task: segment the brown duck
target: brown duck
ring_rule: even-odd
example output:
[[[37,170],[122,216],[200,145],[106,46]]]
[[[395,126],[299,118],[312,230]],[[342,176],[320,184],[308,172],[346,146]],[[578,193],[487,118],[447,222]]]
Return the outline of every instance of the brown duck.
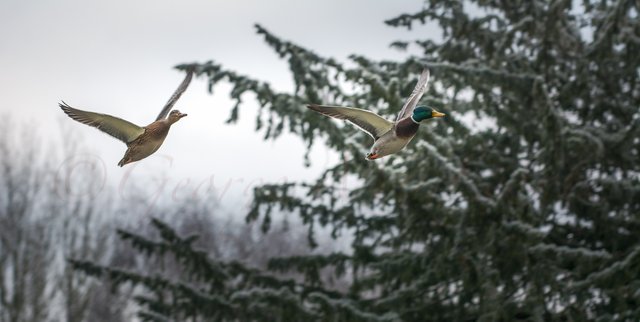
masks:
[[[159,149],[166,137],[171,126],[179,120],[188,115],[176,110],[169,111],[189,85],[194,72],[190,70],[183,81],[165,105],[154,122],[144,127],[141,127],[130,122],[110,115],[91,112],[73,108],[63,101],[59,105],[68,116],[77,121],[96,128],[124,142],[128,147],[122,159],[117,165],[121,167],[129,163],[141,160],[151,155]]]

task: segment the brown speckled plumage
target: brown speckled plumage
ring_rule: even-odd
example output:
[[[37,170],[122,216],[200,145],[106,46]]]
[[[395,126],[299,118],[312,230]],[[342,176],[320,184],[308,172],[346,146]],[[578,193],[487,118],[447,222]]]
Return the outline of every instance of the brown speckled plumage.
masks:
[[[59,103],[60,108],[70,117],[75,120],[82,123],[96,128],[124,142],[128,147],[123,158],[118,164],[120,166],[143,159],[157,151],[160,147],[168,134],[171,125],[187,115],[175,110],[168,112],[188,86],[192,77],[193,71],[188,71],[187,75],[184,80],[165,105],[159,115],[156,121],[144,127],[139,126],[127,121],[113,116],[76,109],[63,102]]]
[[[123,166],[129,163],[140,160],[157,151],[164,141],[164,140],[168,134],[171,124],[162,120],[151,123],[145,127],[144,133],[131,142],[127,144],[127,149],[123,158],[118,164],[119,166]],[[145,153],[148,148],[152,149],[150,153]]]

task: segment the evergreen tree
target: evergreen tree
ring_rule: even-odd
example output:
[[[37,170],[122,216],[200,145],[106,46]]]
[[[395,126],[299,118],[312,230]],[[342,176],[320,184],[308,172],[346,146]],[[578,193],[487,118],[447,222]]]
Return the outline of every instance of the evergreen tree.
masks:
[[[91,274],[144,285],[148,293],[138,298],[145,320],[181,319],[210,320],[384,320],[425,321],[600,320],[632,321],[640,319],[640,54],[640,3],[634,1],[429,1],[417,13],[398,16],[385,22],[391,27],[410,28],[416,24],[437,24],[442,30],[441,42],[428,38],[391,44],[400,49],[412,46],[422,53],[402,61],[373,61],[362,55],[352,55],[348,65],[280,38],[258,25],[257,31],[280,57],[287,60],[296,86],[292,93],[276,92],[270,85],[212,63],[178,65],[183,71],[194,66],[200,76],[208,77],[210,90],[223,80],[232,84],[231,96],[235,101],[228,122],[237,121],[245,93],[253,93],[260,107],[255,126],[270,140],[287,131],[300,137],[307,145],[324,144],[341,153],[341,160],[312,182],[269,184],[256,188],[248,220],[261,220],[264,230],[281,210],[299,215],[309,230],[309,242],[315,246],[314,230],[318,225],[330,228],[334,236],[353,234],[351,252],[323,255],[271,258],[266,272],[245,268],[244,264],[221,262],[192,247],[193,237],[181,237],[158,220],[153,223],[161,232],[160,239],[120,232],[137,249],[155,258],[172,258],[182,266],[185,280],[171,281],[163,277],[76,261],[75,266]],[[353,127],[334,122],[305,108],[308,103],[356,106],[393,118],[411,91],[423,65],[432,71],[432,83],[422,102],[448,114],[446,119],[426,125],[403,152],[371,163],[363,159],[371,139]],[[334,291],[320,276],[328,268],[335,277],[348,277],[349,289],[346,293]],[[359,179],[345,198],[340,182],[346,176]],[[299,272],[303,278],[297,281],[276,278],[272,273]]]

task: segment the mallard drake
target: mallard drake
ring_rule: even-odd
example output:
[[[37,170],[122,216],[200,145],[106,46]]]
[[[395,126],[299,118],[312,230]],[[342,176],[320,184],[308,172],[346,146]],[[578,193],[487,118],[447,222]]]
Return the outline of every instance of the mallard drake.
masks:
[[[426,89],[429,81],[429,72],[426,68],[422,73],[412,93],[397,116],[395,122],[391,122],[370,111],[349,107],[330,106],[311,104],[307,106],[310,109],[328,116],[349,121],[373,137],[374,143],[370,151],[366,156],[366,160],[374,160],[397,152],[403,149],[411,140],[415,136],[422,121],[427,119],[442,117],[446,115],[426,106],[416,106]]]
[[[129,163],[141,160],[151,155],[159,149],[166,137],[171,126],[179,120],[188,115],[176,110],[169,111],[187,88],[193,76],[193,71],[188,71],[186,77],[165,105],[154,122],[146,126],[141,127],[123,119],[109,115],[80,110],[72,107],[63,101],[59,105],[62,110],[71,118],[77,121],[96,128],[122,141],[127,145],[127,149],[122,159],[117,165],[121,167]]]

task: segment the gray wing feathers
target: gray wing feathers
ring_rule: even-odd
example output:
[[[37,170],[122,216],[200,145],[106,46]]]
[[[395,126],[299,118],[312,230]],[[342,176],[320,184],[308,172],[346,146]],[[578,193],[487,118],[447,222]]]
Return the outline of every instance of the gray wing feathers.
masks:
[[[170,98],[161,111],[155,121],[159,120],[164,119],[180,97],[185,91],[189,85],[191,80],[193,76],[193,69],[188,70],[184,80],[182,82]]]
[[[412,93],[409,97],[406,102],[396,119],[396,122],[408,116],[412,113],[417,104],[421,98],[427,87],[429,80],[430,75],[429,70],[425,68],[422,72],[418,81]]]
[[[80,110],[71,107],[63,101],[59,105],[62,110],[71,118],[84,124],[94,127],[126,143],[129,143],[145,132],[144,128],[138,126],[132,123],[122,119],[108,115]]]
[[[352,123],[370,135],[375,139],[377,139],[393,127],[393,123],[372,112],[361,109],[347,107],[327,106],[312,104],[306,106],[310,109],[330,117],[346,120]]]

